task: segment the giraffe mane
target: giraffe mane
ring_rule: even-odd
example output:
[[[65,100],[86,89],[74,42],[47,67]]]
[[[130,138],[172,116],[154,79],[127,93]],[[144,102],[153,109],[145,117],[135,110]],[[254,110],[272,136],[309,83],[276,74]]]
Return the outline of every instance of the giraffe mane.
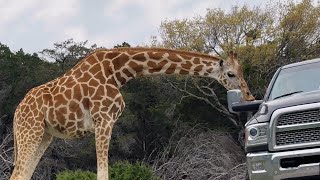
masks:
[[[129,47],[124,47],[120,48],[114,48],[110,49],[106,48],[100,48],[93,51],[86,55],[85,57],[87,57],[97,52],[102,51],[118,51],[122,52],[129,51],[149,51],[162,52],[175,53],[187,56],[191,56],[194,57],[194,56],[208,59],[216,61],[223,60],[222,58],[215,56],[203,53],[198,52],[181,50],[177,50],[165,48],[155,48],[137,47],[133,47],[135,48]]]

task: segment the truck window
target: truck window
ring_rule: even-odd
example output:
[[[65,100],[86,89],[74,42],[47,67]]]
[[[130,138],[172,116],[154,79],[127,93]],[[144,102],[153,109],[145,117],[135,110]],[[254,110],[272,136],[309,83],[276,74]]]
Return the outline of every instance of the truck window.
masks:
[[[282,69],[278,75],[277,79],[275,81],[269,96],[269,100],[272,100],[285,94],[301,91],[305,92],[317,90],[320,90],[320,63],[309,63],[311,64],[307,64],[288,68]]]

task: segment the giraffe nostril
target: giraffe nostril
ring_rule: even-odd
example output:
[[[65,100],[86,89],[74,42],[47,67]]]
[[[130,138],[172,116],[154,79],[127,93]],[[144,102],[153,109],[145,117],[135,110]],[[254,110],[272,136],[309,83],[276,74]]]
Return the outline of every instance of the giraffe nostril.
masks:
[[[247,94],[245,95],[250,96],[250,93],[248,92],[245,93]]]

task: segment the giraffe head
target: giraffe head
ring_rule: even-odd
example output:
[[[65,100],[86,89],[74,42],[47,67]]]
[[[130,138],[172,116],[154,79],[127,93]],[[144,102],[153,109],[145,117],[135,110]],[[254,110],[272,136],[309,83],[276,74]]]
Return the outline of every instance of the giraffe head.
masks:
[[[228,59],[224,61],[220,60],[219,64],[221,73],[219,77],[219,81],[227,90],[236,89],[240,89],[242,93],[245,100],[250,101],[254,100],[254,98],[251,93],[249,89],[245,80],[244,81],[243,71],[241,66],[237,58],[237,54],[231,51],[229,54]]]

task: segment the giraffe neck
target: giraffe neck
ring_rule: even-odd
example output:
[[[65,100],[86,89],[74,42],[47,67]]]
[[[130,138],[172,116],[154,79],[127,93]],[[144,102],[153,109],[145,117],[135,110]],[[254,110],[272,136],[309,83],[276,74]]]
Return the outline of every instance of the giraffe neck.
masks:
[[[171,50],[155,49],[133,48],[128,49],[119,49],[111,50],[107,51],[104,56],[109,62],[111,59],[111,63],[110,69],[114,83],[119,88],[129,81],[137,76],[145,76],[161,74],[179,74],[186,75],[205,76],[209,76],[218,80],[219,70],[219,63],[220,59],[216,57],[198,53],[193,53],[181,51]]]

